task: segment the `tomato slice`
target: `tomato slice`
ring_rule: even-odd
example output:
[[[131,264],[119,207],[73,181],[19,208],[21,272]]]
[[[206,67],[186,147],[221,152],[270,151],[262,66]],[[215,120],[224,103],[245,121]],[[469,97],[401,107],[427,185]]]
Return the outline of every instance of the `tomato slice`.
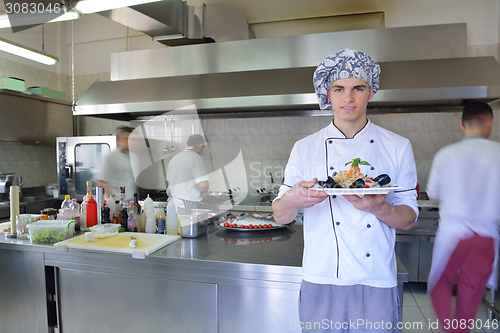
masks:
[[[365,185],[364,188],[369,188],[369,185]]]

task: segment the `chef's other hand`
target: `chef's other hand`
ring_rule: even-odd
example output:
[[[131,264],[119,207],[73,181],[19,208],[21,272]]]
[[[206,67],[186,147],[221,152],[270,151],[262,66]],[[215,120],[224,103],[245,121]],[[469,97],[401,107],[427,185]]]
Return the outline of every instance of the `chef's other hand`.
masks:
[[[313,206],[316,204],[321,202],[327,198],[328,194],[323,191],[312,190],[311,188],[317,184],[317,178],[312,179],[314,180],[308,181],[301,181],[297,183],[288,191],[283,195],[289,203],[298,208],[308,208]]]
[[[385,202],[386,194],[371,194],[362,196],[354,195],[344,195],[344,197],[347,201],[351,202],[356,209],[368,212],[371,212]]]

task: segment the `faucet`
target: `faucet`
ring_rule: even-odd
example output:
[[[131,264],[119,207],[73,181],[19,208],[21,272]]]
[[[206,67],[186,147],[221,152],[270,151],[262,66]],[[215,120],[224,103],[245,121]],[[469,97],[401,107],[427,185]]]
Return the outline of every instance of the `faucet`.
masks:
[[[18,179],[19,193],[19,197],[22,197],[22,186],[24,183],[22,180],[22,176],[19,176]]]

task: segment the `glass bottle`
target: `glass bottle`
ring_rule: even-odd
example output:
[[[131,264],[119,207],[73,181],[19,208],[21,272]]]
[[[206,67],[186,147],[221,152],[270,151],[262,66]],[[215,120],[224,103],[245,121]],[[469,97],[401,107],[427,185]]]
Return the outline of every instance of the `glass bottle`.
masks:
[[[166,219],[165,212],[162,205],[160,205],[157,212],[156,216],[157,232],[159,234],[165,234],[166,232]]]
[[[113,223],[116,224],[121,224],[122,218],[121,212],[118,199],[117,201],[116,199],[115,204],[115,211],[113,215]]]
[[[110,209],[107,205],[107,201],[105,200],[103,200],[103,206],[101,209],[101,224],[111,223],[110,218]]]
[[[125,229],[125,231],[128,231],[128,204],[129,200],[125,198],[123,206],[121,208],[121,214],[122,218],[121,223],[121,227]]]
[[[136,215],[137,217],[136,210],[137,208],[134,201],[130,201],[130,205],[129,205],[127,210],[128,218],[127,226],[129,231],[137,232],[137,226]]]

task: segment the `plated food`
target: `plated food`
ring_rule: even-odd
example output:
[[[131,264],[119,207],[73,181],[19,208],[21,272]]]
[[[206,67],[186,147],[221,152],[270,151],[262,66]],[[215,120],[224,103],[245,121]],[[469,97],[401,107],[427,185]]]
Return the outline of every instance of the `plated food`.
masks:
[[[385,194],[395,189],[401,189],[402,187],[391,183],[390,175],[382,174],[374,178],[368,177],[362,173],[361,173],[359,165],[364,165],[371,166],[368,162],[363,161],[359,158],[356,158],[348,162],[344,166],[350,165],[350,169],[336,173],[325,181],[318,181],[318,186],[321,186],[320,190],[324,190],[329,194]]]
[[[220,218],[218,224],[221,227],[227,230],[242,231],[257,231],[279,229],[286,227],[285,225],[281,225],[275,222],[272,215],[263,215],[259,213],[255,212],[256,213],[246,213],[239,216],[233,215],[231,214]]]

